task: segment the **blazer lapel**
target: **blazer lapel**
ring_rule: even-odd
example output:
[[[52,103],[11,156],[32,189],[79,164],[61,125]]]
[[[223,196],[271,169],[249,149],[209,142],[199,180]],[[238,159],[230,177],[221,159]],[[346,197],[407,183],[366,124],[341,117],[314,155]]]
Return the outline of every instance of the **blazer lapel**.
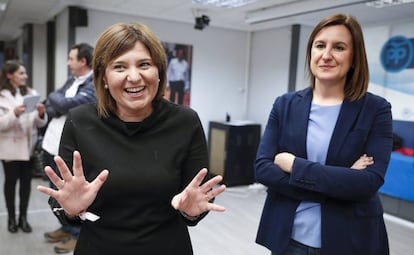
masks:
[[[298,92],[298,101],[293,101],[292,109],[293,114],[291,115],[294,119],[294,123],[295,123],[293,132],[296,137],[294,147],[295,145],[295,155],[305,158],[307,158],[306,142],[307,138],[307,130],[309,118],[310,107],[312,99],[312,88],[308,88]]]
[[[348,134],[352,129],[356,123],[362,104],[363,100],[359,100],[351,102],[348,100],[344,100],[344,101],[339,114],[331,139],[329,147],[326,162],[328,165],[330,161],[335,159],[341,150],[342,145],[346,139]]]

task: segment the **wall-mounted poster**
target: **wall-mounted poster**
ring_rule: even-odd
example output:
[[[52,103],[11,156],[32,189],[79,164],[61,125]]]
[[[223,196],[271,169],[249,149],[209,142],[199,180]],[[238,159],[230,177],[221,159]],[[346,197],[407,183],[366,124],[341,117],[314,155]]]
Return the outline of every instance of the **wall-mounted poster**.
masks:
[[[174,43],[162,42],[166,53],[167,59],[167,84],[164,98],[178,104],[189,106],[190,104],[191,78],[192,54],[192,45],[187,45]]]
[[[412,28],[414,23],[404,23],[402,24],[395,24],[388,26],[375,27],[365,30],[365,38],[370,74],[370,81],[369,90],[374,93],[384,97],[391,103],[392,107],[393,120],[414,121],[414,109],[413,105],[414,95],[414,33]]]

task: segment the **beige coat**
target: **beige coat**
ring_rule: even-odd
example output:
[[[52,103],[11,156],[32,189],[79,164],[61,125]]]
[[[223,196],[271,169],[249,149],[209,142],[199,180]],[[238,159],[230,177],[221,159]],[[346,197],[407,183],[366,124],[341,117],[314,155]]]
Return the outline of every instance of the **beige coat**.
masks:
[[[47,116],[45,112],[44,120],[40,118],[36,110],[29,113],[23,113],[17,118],[13,110],[18,106],[22,104],[23,98],[19,95],[13,96],[9,90],[2,90],[0,93],[0,160],[21,160],[26,161],[30,159],[35,144],[37,140],[37,128],[47,125]],[[31,90],[31,94],[36,94],[35,90]]]

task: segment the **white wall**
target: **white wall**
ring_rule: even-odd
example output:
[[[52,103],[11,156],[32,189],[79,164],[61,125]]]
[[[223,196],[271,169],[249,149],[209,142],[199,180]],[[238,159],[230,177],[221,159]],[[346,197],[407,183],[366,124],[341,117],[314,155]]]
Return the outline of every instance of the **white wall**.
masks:
[[[190,106],[198,112],[206,133],[208,129],[208,122],[212,120],[224,120],[227,111],[232,117],[232,119],[242,119],[246,117],[245,106],[247,103],[243,89],[246,84],[245,79],[248,70],[246,65],[248,57],[247,42],[248,44],[248,33],[239,31],[213,28],[208,27],[201,31],[193,29],[193,24],[189,24],[173,22],[108,13],[100,11],[88,10],[88,27],[80,27],[76,29],[76,43],[83,42],[87,42],[94,45],[97,39],[104,29],[113,24],[119,22],[128,22],[137,21],[142,22],[149,26],[159,38],[162,41],[168,42],[189,44],[193,46],[192,80]]]
[[[271,108],[276,97],[286,92],[288,88],[288,72],[290,57],[290,43],[291,27],[280,28],[255,32],[252,35],[250,69],[250,76],[248,92],[248,97],[247,118],[262,125],[262,131],[263,131],[269,115]]]
[[[296,89],[299,90],[309,86],[309,79],[308,75],[305,71],[305,65],[307,49],[307,44],[311,31],[312,33],[313,27],[302,25],[301,24],[300,33],[300,39],[298,47],[299,47],[298,58],[297,74],[296,79]]]
[[[270,109],[275,98],[287,91],[290,50],[290,27],[279,28],[251,33],[233,30],[208,27],[201,31],[193,29],[193,24],[189,24],[144,18],[92,10],[88,10],[88,27],[76,27],[76,43],[85,42],[95,45],[97,39],[104,29],[117,22],[129,22],[136,21],[146,23],[161,40],[167,42],[189,44],[193,46],[191,107],[198,112],[204,128],[207,135],[209,121],[213,120],[220,121],[224,120],[227,112],[233,120],[251,120],[262,125],[262,131],[266,123]],[[56,17],[56,26],[55,87],[59,88],[66,81],[68,73],[67,65],[68,43],[68,10],[66,9]],[[43,84],[47,70],[45,61],[47,49],[42,49],[41,45],[36,45],[34,60],[36,66],[34,71],[38,74],[33,79],[36,86]],[[46,89],[46,83],[43,87],[35,87],[43,94]],[[302,70],[304,63],[300,63]],[[41,31],[38,27],[36,33]]]
[[[55,89],[60,88],[64,84],[68,77],[68,68],[67,64],[68,54],[68,50],[70,46],[68,44],[68,38],[69,24],[68,26],[69,18],[69,13],[67,8],[63,12],[58,15],[55,22],[56,30],[56,34],[55,65]]]
[[[47,77],[47,72],[46,68],[47,64],[47,42],[46,40],[47,28],[46,24],[41,25],[37,24],[33,26],[33,59],[34,59],[32,67],[32,75],[33,87],[41,96],[41,100],[46,99]]]
[[[193,64],[191,100],[191,105],[199,114],[206,132],[209,120],[224,120],[226,112],[230,114],[233,120],[251,120],[261,124],[264,129],[274,99],[287,91],[290,50],[290,27],[285,27],[255,32],[245,32],[208,27],[202,31],[194,30],[193,24],[179,23],[104,12],[100,11],[88,10],[88,27],[76,27],[76,43],[87,42],[93,45],[102,31],[109,26],[117,22],[124,22],[139,21],[148,25],[162,41],[176,43],[180,43],[193,45]],[[56,63],[55,84],[59,88],[67,79],[68,19],[68,11],[65,10],[56,17]],[[43,28],[35,26],[35,38],[33,84],[42,94],[46,87],[42,88],[44,80],[46,66],[43,60],[46,49],[40,44],[43,40],[38,38],[38,34]],[[296,89],[302,89],[309,84],[304,72],[307,39],[313,27],[302,25],[300,33]],[[368,54],[379,47],[377,30],[384,31],[383,27],[364,28]],[[392,29],[407,31],[403,23],[398,26],[394,25]],[[381,36],[389,38],[389,28],[387,33]],[[379,91],[381,96],[384,91]],[[374,90],[371,83],[371,90]]]

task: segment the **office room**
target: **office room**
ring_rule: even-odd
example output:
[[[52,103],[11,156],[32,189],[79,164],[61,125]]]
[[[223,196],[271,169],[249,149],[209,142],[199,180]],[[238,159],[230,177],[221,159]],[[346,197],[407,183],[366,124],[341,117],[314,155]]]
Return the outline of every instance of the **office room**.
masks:
[[[229,8],[211,5],[189,0],[159,1],[99,1],[95,0],[77,1],[38,1],[12,0],[4,13],[0,25],[0,40],[2,44],[2,60],[17,58],[25,64],[30,83],[45,101],[47,95],[64,84],[68,77],[67,56],[72,44],[85,42],[95,46],[96,40],[107,27],[118,22],[141,22],[147,25],[163,43],[187,46],[191,71],[190,80],[191,86],[188,92],[189,107],[197,112],[207,140],[211,171],[224,176],[227,190],[215,199],[215,203],[226,207],[226,212],[211,212],[195,226],[189,228],[194,254],[200,255],[209,254],[272,254],[269,250],[255,242],[261,215],[267,193],[265,186],[256,182],[253,176],[254,151],[242,156],[249,159],[250,163],[243,162],[242,173],[231,173],[234,169],[225,167],[229,152],[226,147],[227,132],[248,126],[259,127],[259,133],[255,132],[255,142],[261,139],[275,98],[289,91],[300,90],[310,86],[305,70],[307,40],[314,26],[324,17],[334,13],[344,12],[355,16],[363,30],[370,74],[369,91],[387,99],[392,104],[392,113],[398,135],[403,138],[402,148],[414,148],[414,138],[408,130],[414,126],[414,110],[410,103],[414,95],[413,62],[409,63],[397,70],[385,69],[381,57],[386,46],[392,43],[391,39],[401,35],[413,42],[414,35],[412,31],[414,3],[379,7],[377,1],[331,1],[323,0],[301,1],[247,1],[245,6]],[[47,203],[48,197],[36,190],[36,185],[49,185],[44,177],[37,177],[32,179],[28,218],[34,232],[10,234],[7,230],[7,212],[5,202],[0,203],[0,254],[54,254],[54,244],[46,242],[43,233],[59,228],[59,223]],[[384,186],[379,190],[385,212],[384,217],[389,239],[390,255],[410,255],[414,247],[411,241],[414,237],[414,192],[409,183],[401,189],[391,181],[387,183],[387,175]],[[196,28],[198,17],[208,17],[208,23]],[[390,162],[395,158],[401,159],[400,153],[394,151]],[[1,166],[0,183],[4,183],[4,172]],[[414,57],[413,46],[407,46],[410,55]],[[230,165],[237,164],[241,157],[236,157]],[[13,56],[5,56],[11,48]],[[411,180],[412,176],[408,174],[404,180]],[[214,136],[220,140],[214,142]]]

